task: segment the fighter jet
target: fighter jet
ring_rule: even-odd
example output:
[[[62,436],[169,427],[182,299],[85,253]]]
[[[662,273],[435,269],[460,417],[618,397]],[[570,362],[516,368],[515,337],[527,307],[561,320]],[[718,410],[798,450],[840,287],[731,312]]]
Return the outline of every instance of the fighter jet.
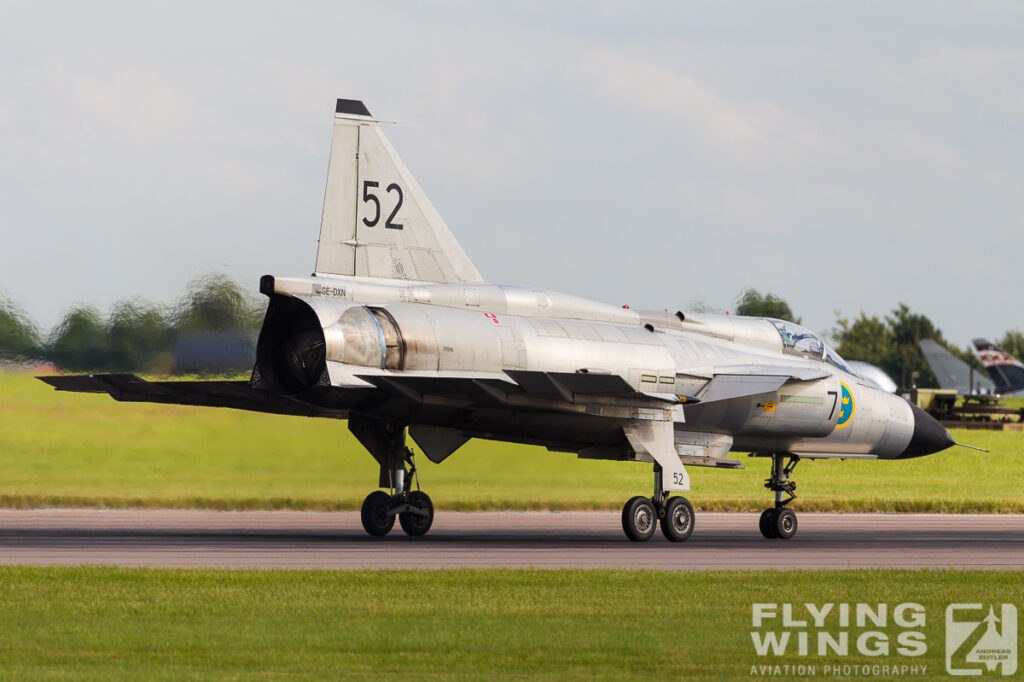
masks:
[[[996,392],[1002,395],[1024,395],[1024,364],[1010,354],[984,339],[979,338],[972,341],[979,358],[991,376]]]
[[[379,464],[378,487],[362,503],[362,524],[369,535],[386,536],[397,520],[408,535],[423,535],[430,529],[435,511],[429,495],[420,488],[407,433],[430,461],[441,463],[471,438],[539,445],[583,458],[638,462],[653,466],[652,494],[634,496],[623,505],[622,526],[629,540],[648,541],[659,527],[670,541],[685,541],[695,529],[694,509],[680,493],[690,489],[690,467],[744,468],[731,451],[771,460],[767,486],[775,502],[760,515],[760,532],[767,538],[789,539],[797,532],[793,469],[799,461],[825,458],[906,459],[937,452],[955,444],[949,433],[921,409],[865,380],[812,331],[785,320],[628,309],[542,289],[486,283],[360,100],[337,100],[315,273],[308,277],[263,276],[258,287],[270,300],[258,342],[256,364],[248,381],[145,381],[131,375],[58,376],[41,378],[59,390],[109,393],[117,400],[213,406],[348,420],[348,427]]]

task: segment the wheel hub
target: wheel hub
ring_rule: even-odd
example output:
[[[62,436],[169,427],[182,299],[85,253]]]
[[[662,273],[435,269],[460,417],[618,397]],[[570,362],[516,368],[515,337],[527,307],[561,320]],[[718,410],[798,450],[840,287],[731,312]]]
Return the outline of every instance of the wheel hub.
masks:
[[[634,517],[636,528],[642,532],[648,531],[653,526],[653,518],[648,509],[641,507],[636,510]]]
[[[690,527],[691,519],[689,512],[683,505],[678,505],[675,510],[673,510],[671,521],[676,531],[682,534],[686,532]]]

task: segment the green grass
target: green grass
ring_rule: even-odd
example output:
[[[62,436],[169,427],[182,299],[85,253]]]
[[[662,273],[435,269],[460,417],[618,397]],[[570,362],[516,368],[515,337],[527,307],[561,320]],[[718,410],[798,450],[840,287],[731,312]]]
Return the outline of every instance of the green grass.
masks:
[[[0,506],[197,507],[224,509],[356,509],[377,480],[377,465],[348,432],[345,422],[258,414],[219,409],[119,403],[104,395],[58,393],[27,375],[0,375]],[[933,456],[907,461],[804,462],[796,469],[800,497],[796,509],[834,511],[1024,512],[1024,433],[965,431],[953,433],[958,440],[992,449],[991,455],[955,448]],[[473,440],[440,466],[419,457],[422,484],[440,509],[619,509],[627,497],[650,490],[652,479],[650,465],[583,460],[538,448]],[[746,472],[691,468],[693,504],[704,510],[760,510],[770,497],[763,487],[768,461],[745,458]]]
[[[449,571],[256,571],[0,567],[0,678],[153,679],[635,679],[652,680],[748,678],[751,665],[770,663],[852,664],[905,663],[928,666],[924,680],[944,677],[943,609],[951,602],[1018,603],[1024,584],[1020,572],[888,571],[798,572],[700,572],[477,570]],[[751,641],[751,603],[888,603],[891,607],[910,600],[926,607],[927,654],[918,658],[849,656],[842,658],[757,657]],[[891,625],[882,630],[894,639],[899,629]],[[851,629],[851,640],[866,629]]]

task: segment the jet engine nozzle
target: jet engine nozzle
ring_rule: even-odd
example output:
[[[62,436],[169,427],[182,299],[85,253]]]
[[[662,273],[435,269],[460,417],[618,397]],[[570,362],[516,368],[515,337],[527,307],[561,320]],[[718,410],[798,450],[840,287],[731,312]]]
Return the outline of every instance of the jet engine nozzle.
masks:
[[[326,345],[319,319],[311,307],[294,297],[273,295],[257,343],[256,373],[273,389],[288,394],[298,394],[319,383],[326,369]]]
[[[911,403],[910,405],[914,420],[914,428],[912,436],[905,450],[899,455],[898,459],[912,458],[932,454],[948,448],[955,444],[954,440],[946,429],[933,417],[915,404]]]
[[[387,369],[400,369],[404,367],[405,342],[395,320],[386,309],[341,302],[327,301],[274,294],[271,299],[257,346],[257,369],[261,377],[272,389],[291,395],[298,394],[320,383],[325,383],[328,361],[349,365]]]
[[[325,365],[325,344],[323,334],[315,330],[308,329],[298,331],[284,340],[280,347],[278,367],[286,375],[285,382],[300,389],[315,385],[318,381]]]
[[[334,323],[324,325],[323,332],[326,342],[326,358],[331,361],[350,365],[391,369],[401,369],[403,365],[404,343],[394,318],[384,308],[353,306],[345,310]]]

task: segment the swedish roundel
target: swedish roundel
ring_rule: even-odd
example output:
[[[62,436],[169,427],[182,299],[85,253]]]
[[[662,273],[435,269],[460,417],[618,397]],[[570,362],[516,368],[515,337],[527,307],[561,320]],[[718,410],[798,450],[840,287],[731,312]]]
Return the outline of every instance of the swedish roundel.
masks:
[[[849,424],[855,412],[855,400],[852,392],[845,383],[841,382],[840,409],[836,428],[843,428]]]

